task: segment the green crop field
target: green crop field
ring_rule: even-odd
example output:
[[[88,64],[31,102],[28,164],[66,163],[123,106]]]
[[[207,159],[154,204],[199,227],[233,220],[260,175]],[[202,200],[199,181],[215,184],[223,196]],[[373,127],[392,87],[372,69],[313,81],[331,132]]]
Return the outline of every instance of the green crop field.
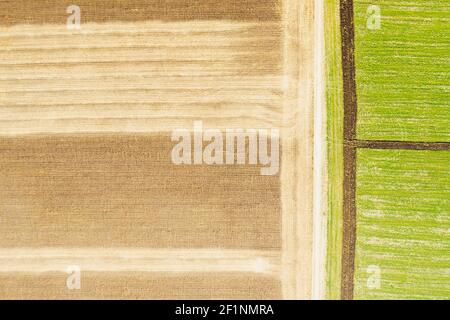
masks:
[[[354,0],[355,22],[355,46],[357,90],[358,100],[358,118],[357,133],[359,139],[397,140],[404,141],[450,141],[450,0],[418,0],[414,1],[396,0]],[[380,29],[368,29],[367,22],[372,12],[367,10],[371,4],[379,6],[381,17]]]
[[[450,299],[450,150],[358,149],[356,163],[356,232],[355,269],[353,277],[353,299]],[[365,140],[450,143],[450,22],[450,1],[443,0],[354,0],[356,89],[357,97],[357,139]],[[344,160],[343,149],[343,94],[339,8],[340,0],[326,0],[325,14],[326,24],[328,135],[328,205],[329,209],[328,228],[327,298],[341,299],[342,257]],[[378,6],[381,18],[379,28],[373,25],[373,5]]]
[[[450,298],[450,152],[446,151],[375,150],[360,149],[358,153],[357,180],[357,232],[355,290],[355,299],[387,298],[424,299],[428,298],[439,299]],[[379,288],[368,282],[368,278],[375,275],[370,266],[379,267],[380,283]]]

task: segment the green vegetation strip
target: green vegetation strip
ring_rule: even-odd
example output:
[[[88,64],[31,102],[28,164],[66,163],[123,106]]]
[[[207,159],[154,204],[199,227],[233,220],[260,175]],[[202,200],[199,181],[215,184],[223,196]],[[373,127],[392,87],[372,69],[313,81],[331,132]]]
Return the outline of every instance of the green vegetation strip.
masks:
[[[450,151],[375,150],[359,149],[357,157],[357,230],[355,281],[355,299],[450,299]]]
[[[450,24],[450,0],[354,0],[355,17],[356,73],[358,104],[358,112],[357,135],[359,139],[449,142],[450,138]],[[381,14],[381,26],[376,30],[377,9],[368,9],[372,5],[378,6]]]
[[[343,209],[342,205],[343,193],[343,118],[344,114],[343,103],[343,91],[341,59],[340,25],[339,16],[339,0],[326,0],[325,5],[326,66],[327,74],[327,113],[328,157],[328,223],[327,274],[326,290],[328,299],[340,299],[341,291],[341,264],[342,242],[342,229]]]

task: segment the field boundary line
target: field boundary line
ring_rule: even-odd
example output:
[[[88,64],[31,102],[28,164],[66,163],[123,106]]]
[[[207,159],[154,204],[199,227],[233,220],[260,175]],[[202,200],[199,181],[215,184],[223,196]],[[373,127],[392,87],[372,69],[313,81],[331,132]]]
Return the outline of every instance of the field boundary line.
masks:
[[[351,144],[356,148],[373,149],[388,149],[411,150],[428,150],[432,151],[445,150],[450,150],[450,142],[423,142],[401,141],[377,140],[355,140],[346,142],[346,143]]]
[[[343,226],[342,260],[341,291],[341,298],[345,300],[353,300],[354,270],[356,235],[356,146],[353,144],[344,143],[344,159]],[[344,105],[344,141],[352,141],[356,139],[357,101],[356,91],[355,62],[354,52],[355,48],[354,39],[354,25],[353,0],[340,0],[340,21],[342,52],[343,85]]]

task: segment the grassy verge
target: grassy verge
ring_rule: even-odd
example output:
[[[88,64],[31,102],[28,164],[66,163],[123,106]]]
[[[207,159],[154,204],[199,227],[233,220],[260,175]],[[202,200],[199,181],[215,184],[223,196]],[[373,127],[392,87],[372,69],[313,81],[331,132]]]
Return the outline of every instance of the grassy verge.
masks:
[[[340,26],[339,11],[339,0],[325,0],[325,7],[326,66],[327,105],[328,167],[328,197],[327,264],[327,277],[326,290],[328,299],[340,299],[341,272],[342,230],[342,223],[343,209],[342,205],[343,193],[343,119],[344,113],[343,104],[341,56]]]

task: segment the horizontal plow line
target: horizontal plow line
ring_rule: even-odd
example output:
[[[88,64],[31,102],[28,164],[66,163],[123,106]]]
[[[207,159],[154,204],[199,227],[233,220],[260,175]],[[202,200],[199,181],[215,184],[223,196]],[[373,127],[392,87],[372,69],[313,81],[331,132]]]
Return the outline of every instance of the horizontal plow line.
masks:
[[[207,44],[181,44],[171,43],[173,44],[166,43],[147,45],[123,45],[119,46],[115,45],[105,45],[101,46],[81,45],[53,46],[9,46],[5,48],[0,48],[0,52],[20,52],[41,51],[53,51],[76,50],[100,50],[123,49],[202,49],[200,50],[209,49],[242,49],[255,48],[261,51],[273,48],[276,42],[268,42],[263,45],[260,43],[263,41],[278,41],[278,38],[255,38],[258,40],[231,40],[227,40],[231,43],[226,44],[225,41],[210,42]]]
[[[260,33],[264,31],[270,31],[273,33],[281,33],[279,21],[258,23],[258,22],[225,22],[221,20],[211,21],[200,21],[196,20],[191,22],[153,22],[155,21],[126,23],[122,22],[90,23],[84,23],[82,29],[73,31],[67,30],[65,24],[53,24],[43,25],[38,27],[32,24],[17,25],[3,28],[9,32],[0,34],[0,38],[19,37],[26,37],[65,36],[72,35],[76,36],[95,35],[111,35],[115,36],[130,35],[144,35],[153,34],[168,35],[184,33],[191,35],[195,35],[234,34],[238,36],[242,36],[244,32],[253,32]]]
[[[133,64],[138,63],[143,64],[150,63],[148,64],[154,63],[161,64],[159,63],[173,64],[171,63],[192,64],[215,63],[237,63],[235,57],[230,54],[230,58],[226,59],[209,59],[205,58],[191,59],[171,59],[163,58],[165,59],[143,60],[107,60],[87,61],[83,60],[75,61],[60,61],[56,62],[46,61],[37,62],[5,63],[0,63],[0,66],[5,67],[14,67],[43,66],[48,67],[48,66],[71,65],[82,65],[113,64],[131,63]],[[247,53],[242,55],[251,56],[251,53]]]

